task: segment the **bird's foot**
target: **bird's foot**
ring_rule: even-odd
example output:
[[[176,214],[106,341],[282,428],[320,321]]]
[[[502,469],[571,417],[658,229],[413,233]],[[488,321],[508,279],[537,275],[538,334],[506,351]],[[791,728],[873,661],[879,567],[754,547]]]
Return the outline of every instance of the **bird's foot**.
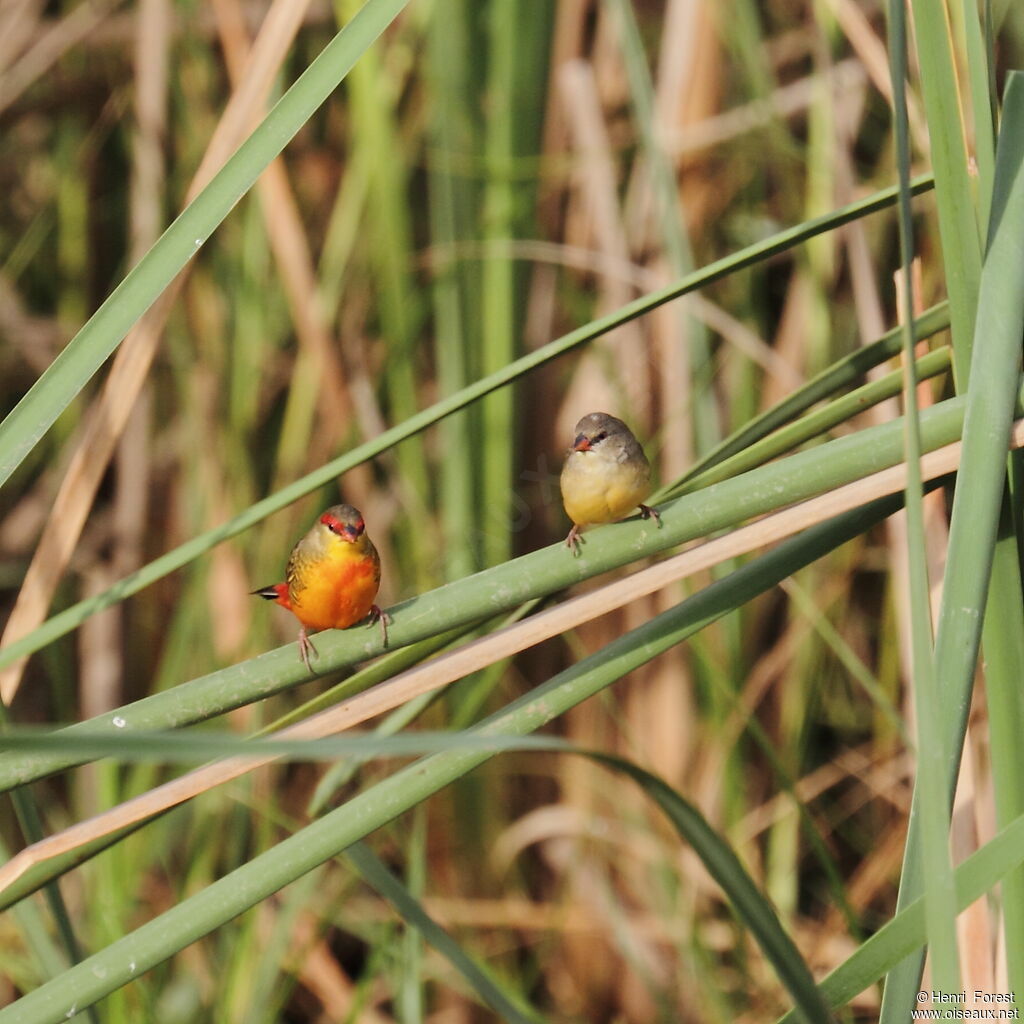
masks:
[[[313,670],[310,663],[309,652],[316,658],[320,657],[308,634],[304,626],[300,630],[298,640],[300,658],[305,665],[308,671],[312,674]]]
[[[641,516],[644,520],[652,517],[656,520],[659,530],[662,526],[660,514],[655,508],[640,503],[639,507]]]
[[[375,604],[371,606],[368,618],[371,626],[376,622],[380,622],[383,646],[387,647],[388,642],[387,627],[391,621],[391,617],[378,606]]]
[[[575,557],[578,557],[580,553],[580,546],[583,542],[582,532],[578,524],[574,524],[566,538],[566,546],[569,547]]]

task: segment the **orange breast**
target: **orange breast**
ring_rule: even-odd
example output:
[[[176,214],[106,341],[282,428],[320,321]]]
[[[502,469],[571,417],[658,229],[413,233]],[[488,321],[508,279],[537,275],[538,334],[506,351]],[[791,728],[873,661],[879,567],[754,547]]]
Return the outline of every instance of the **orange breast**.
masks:
[[[289,589],[290,608],[303,625],[312,630],[347,627],[363,619],[369,614],[378,590],[380,578],[379,562],[375,553],[363,553],[354,557],[349,548],[336,556],[324,558],[314,564],[296,565]]]

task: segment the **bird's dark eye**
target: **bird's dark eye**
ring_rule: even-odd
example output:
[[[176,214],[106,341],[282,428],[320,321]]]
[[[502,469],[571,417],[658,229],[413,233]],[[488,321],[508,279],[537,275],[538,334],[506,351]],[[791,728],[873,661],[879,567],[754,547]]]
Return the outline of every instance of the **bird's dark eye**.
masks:
[[[602,431],[594,436],[594,442],[600,442],[604,440],[607,436],[607,431]]]
[[[330,531],[338,535],[342,533],[344,528],[343,524],[332,515],[326,513],[321,516],[320,522],[328,527]]]

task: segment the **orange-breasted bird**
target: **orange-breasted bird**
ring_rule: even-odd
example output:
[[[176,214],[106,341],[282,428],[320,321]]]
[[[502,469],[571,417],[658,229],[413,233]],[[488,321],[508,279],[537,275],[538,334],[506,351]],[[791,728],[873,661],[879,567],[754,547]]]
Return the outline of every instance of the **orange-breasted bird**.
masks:
[[[275,602],[292,612],[301,623],[298,639],[301,659],[311,672],[309,653],[318,654],[309,637],[309,633],[331,628],[342,629],[369,617],[370,624],[377,621],[381,623],[383,642],[387,646],[387,615],[374,603],[381,577],[379,555],[367,534],[362,514],[351,505],[342,504],[329,507],[292,550],[287,563],[285,582],[255,590],[253,594]]]
[[[594,412],[583,417],[576,425],[574,441],[566,453],[560,481],[564,507],[573,524],[565,542],[575,555],[579,553],[582,529],[590,525],[613,522],[624,518],[633,508],[638,508],[645,519],[652,516],[660,522],[659,512],[643,503],[651,492],[651,468],[642,447],[624,422],[604,412]]]

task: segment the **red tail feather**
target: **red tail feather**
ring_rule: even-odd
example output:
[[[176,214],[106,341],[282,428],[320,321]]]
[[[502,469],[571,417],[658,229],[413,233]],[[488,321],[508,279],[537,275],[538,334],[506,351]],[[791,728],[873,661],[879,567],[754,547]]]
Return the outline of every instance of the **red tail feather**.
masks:
[[[284,583],[272,585],[250,592],[254,596],[259,596],[264,599],[274,601],[286,608],[290,609],[290,602],[288,596],[288,586]]]

